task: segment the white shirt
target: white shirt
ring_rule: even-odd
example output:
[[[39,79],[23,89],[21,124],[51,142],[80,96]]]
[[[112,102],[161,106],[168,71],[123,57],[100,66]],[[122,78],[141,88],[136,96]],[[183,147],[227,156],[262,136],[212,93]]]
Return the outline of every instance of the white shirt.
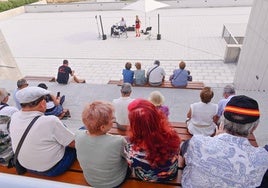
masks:
[[[211,103],[207,103],[207,104],[202,102],[198,102],[190,105],[191,111],[191,118],[189,122],[188,123],[188,129],[190,133],[194,135],[196,134],[200,134],[204,135],[209,136],[215,132],[215,128],[216,126],[214,122],[213,121],[213,115],[214,117],[217,113],[218,108],[217,104]]]
[[[147,72],[147,77],[149,73],[149,78],[148,78],[150,83],[157,83],[162,82],[163,78],[166,74],[163,68],[159,66],[153,70],[152,69],[156,66],[149,68]]]
[[[12,114],[18,111],[19,111],[16,107],[10,106],[6,106],[0,110],[0,115],[3,115],[11,117]],[[0,105],[0,109],[2,106],[4,105]]]
[[[65,151],[65,147],[71,143],[74,139],[74,134],[67,129],[59,119],[55,116],[44,116],[42,112],[34,111],[20,111],[13,114],[11,118],[10,129],[10,134],[12,142],[12,147],[14,151],[15,151],[24,131],[25,131],[31,121],[35,116],[42,115],[34,124],[30,130],[24,141],[19,154],[18,159],[22,166],[29,169],[42,172],[52,168],[55,164],[61,160],[63,156]]]
[[[113,102],[115,109],[115,113],[116,121],[121,125],[129,125],[128,112],[128,107],[129,103],[130,103],[135,99],[133,99],[129,97],[121,97],[117,99],[112,100],[114,101]]]

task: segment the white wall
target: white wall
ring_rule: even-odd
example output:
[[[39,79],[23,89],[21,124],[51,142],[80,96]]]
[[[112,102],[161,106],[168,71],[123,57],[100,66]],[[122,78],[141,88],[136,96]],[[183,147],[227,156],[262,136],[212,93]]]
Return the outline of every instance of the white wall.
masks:
[[[20,79],[22,75],[21,74],[18,67],[17,68],[17,64],[14,58],[11,53],[10,49],[0,29],[0,79],[3,79],[16,80]]]
[[[255,0],[252,8],[251,13],[248,24],[245,38],[238,63],[236,72],[234,80],[234,83],[237,89],[256,91],[268,91],[268,0]]]

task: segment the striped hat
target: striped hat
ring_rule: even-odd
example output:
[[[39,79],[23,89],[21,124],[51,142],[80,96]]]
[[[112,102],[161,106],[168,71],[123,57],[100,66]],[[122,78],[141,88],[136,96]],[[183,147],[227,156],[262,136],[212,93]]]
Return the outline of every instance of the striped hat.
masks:
[[[251,98],[244,95],[238,95],[233,97],[232,97],[230,101],[227,104],[224,110],[224,116],[227,120],[240,124],[245,124],[254,122],[258,120],[260,116],[259,108],[258,105],[257,101]]]

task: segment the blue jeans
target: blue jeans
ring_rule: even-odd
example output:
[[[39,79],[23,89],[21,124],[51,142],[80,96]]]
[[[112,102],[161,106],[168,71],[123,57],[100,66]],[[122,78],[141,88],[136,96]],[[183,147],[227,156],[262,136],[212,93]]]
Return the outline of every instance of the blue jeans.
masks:
[[[64,173],[64,172],[68,170],[76,159],[76,152],[75,148],[67,147],[66,146],[65,151],[63,158],[54,166],[50,169],[46,171],[42,172],[41,172],[30,170],[28,170],[32,173],[40,175],[48,176],[52,177],[53,176],[57,176]]]

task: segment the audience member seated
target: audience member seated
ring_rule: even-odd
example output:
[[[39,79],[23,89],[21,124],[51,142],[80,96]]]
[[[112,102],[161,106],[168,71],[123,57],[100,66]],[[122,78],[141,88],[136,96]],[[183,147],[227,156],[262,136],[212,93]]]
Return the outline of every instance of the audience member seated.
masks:
[[[179,69],[175,69],[169,79],[170,80],[172,85],[175,87],[186,87],[187,85],[187,83],[189,75],[187,70],[185,70],[186,65],[184,61],[181,61],[179,64]]]
[[[165,99],[161,92],[157,91],[152,91],[154,92],[151,92],[149,97],[149,101],[156,106],[157,110],[158,109],[166,115],[167,118],[169,115],[169,110],[168,106],[163,105],[165,100]]]
[[[124,18],[122,17],[119,23],[119,29],[123,32],[127,31],[126,30],[126,26],[127,28],[126,23],[126,22]]]
[[[61,119],[65,117],[70,117],[70,113],[68,109],[64,109],[63,106],[62,106],[65,99],[65,98],[64,94],[61,98],[60,96],[55,97],[54,95],[50,94],[49,93],[46,97],[46,108],[45,115],[54,115],[58,117]],[[48,88],[45,83],[41,83],[37,86],[39,87],[47,90]]]
[[[85,83],[85,80],[83,79],[78,79],[76,75],[74,75],[74,70],[73,70],[69,67],[69,63],[68,60],[63,60],[63,65],[62,65],[58,68],[57,81],[60,84],[68,84],[69,80],[69,75],[71,75],[72,76],[74,81],[77,83]]]
[[[17,82],[17,88],[18,89],[14,90],[13,94],[13,98],[16,104],[16,106],[20,111],[21,107],[21,106],[17,98],[16,99],[16,95],[17,91],[26,87],[30,84],[27,83],[27,79],[26,81],[23,77],[21,80],[20,78]]]
[[[218,187],[241,187],[254,188],[260,185],[263,177],[268,167],[268,152],[262,147],[255,147],[251,145],[247,137],[257,128],[259,121],[260,114],[258,104],[255,100],[246,96],[241,95],[239,96],[235,96],[228,102],[224,111],[224,119],[217,131],[216,136],[211,137],[200,135],[195,135],[187,142],[188,146],[184,155],[186,164],[182,176],[182,187],[203,187],[214,187],[218,185]]]
[[[134,84],[137,85],[141,86],[146,84],[147,82],[147,78],[145,76],[145,70],[141,69],[141,64],[142,63],[138,62],[136,63],[135,64],[136,70],[134,70]]]
[[[169,124],[167,119],[165,115],[158,110],[152,103],[146,100],[142,99],[137,99],[130,103],[128,108],[129,112],[130,127],[129,142],[126,148],[129,163],[135,173],[135,176],[144,181],[155,182],[168,181],[176,178],[178,170],[178,158],[180,142],[180,138],[176,132]]]
[[[118,128],[122,130],[127,130],[127,127],[129,127],[128,110],[128,106],[131,101],[135,100],[130,97],[132,90],[132,88],[130,84],[128,83],[124,83],[121,87],[121,97],[112,101],[115,108],[115,117],[116,123]]]
[[[56,176],[61,174],[68,170],[76,158],[76,152],[74,148],[74,134],[55,116],[45,116],[46,106],[45,96],[49,94],[49,91],[39,87],[31,87],[29,86],[22,89],[17,92],[16,96],[23,109],[13,114],[11,118],[10,129],[10,135],[12,142],[13,151],[15,151],[22,136],[29,124],[35,117],[39,117],[30,130],[23,143],[18,155],[18,160],[21,165],[26,168],[29,172],[46,176]]]
[[[124,152],[124,148],[127,142],[123,136],[117,135],[112,135],[107,133],[111,128],[115,119],[114,118],[114,110],[112,104],[107,102],[99,101],[95,101],[84,108],[82,115],[82,119],[85,126],[87,130],[81,130],[77,131],[75,138],[75,144],[77,151],[77,157],[81,167],[83,171],[84,176],[86,180],[91,186],[96,187],[110,188],[115,187],[119,187],[130,174],[130,169],[128,169],[128,165],[126,159],[126,155]]]
[[[165,72],[163,68],[161,67],[160,66],[160,62],[159,60],[155,60],[154,65],[154,66],[148,69],[147,73],[148,83],[152,86],[159,86],[164,82],[166,73]]]
[[[231,85],[226,85],[223,90],[223,99],[220,100],[218,104],[218,110],[216,120],[216,121],[219,125],[219,120],[220,120],[223,114],[224,110],[224,109],[226,105],[230,100],[234,95],[235,97],[235,88]]]
[[[210,136],[215,133],[216,124],[214,122],[217,112],[217,108],[218,110],[217,104],[211,103],[211,99],[213,98],[214,94],[210,87],[204,87],[200,93],[200,97],[201,101],[190,105],[190,109],[187,115],[188,120],[187,121],[188,130],[191,134],[195,135],[200,134],[207,136]]]
[[[3,88],[1,88],[0,91],[0,102],[1,100],[0,109],[0,165],[8,166],[10,160],[13,156],[13,152],[11,144],[11,141],[8,129],[8,123],[12,114],[13,114],[19,110],[15,107],[11,106],[10,107],[7,103],[9,99],[9,93]]]
[[[133,84],[134,71],[131,70],[132,64],[129,62],[128,61],[125,65],[125,69],[123,69],[122,73],[123,77],[123,81],[124,83],[128,83]]]

